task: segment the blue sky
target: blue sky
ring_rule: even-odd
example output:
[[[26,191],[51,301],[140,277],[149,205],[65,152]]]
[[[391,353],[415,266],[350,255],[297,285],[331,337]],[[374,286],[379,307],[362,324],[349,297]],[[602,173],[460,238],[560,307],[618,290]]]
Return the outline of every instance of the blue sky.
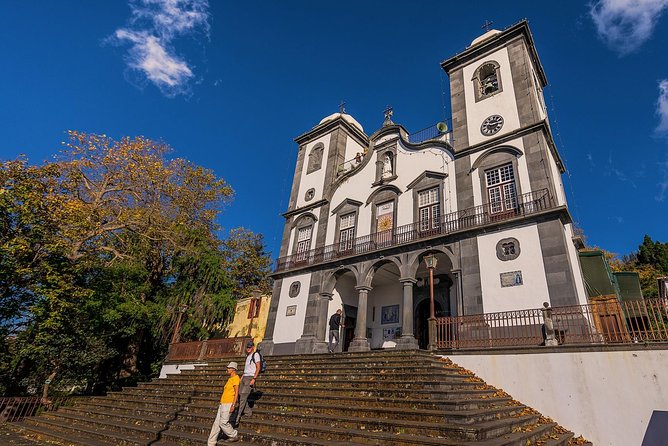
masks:
[[[294,138],[337,110],[341,100],[369,134],[381,127],[385,105],[394,107],[394,120],[414,132],[450,116],[449,83],[438,63],[462,50],[480,33],[484,20],[494,21],[493,28],[502,29],[527,17],[550,85],[545,94],[556,143],[569,172],[563,177],[572,214],[591,243],[623,255],[636,249],[645,234],[668,242],[668,77],[668,0],[616,0],[554,3],[530,1],[499,2],[377,1],[340,1],[333,3],[302,1],[208,2],[204,0],[68,1],[0,0],[0,159],[12,159],[23,153],[38,164],[58,151],[68,129],[102,133],[115,137],[141,135],[170,144],[177,155],[212,169],[232,185],[237,193],[219,221],[226,230],[240,225],[264,234],[270,251],[277,255],[297,150]]]

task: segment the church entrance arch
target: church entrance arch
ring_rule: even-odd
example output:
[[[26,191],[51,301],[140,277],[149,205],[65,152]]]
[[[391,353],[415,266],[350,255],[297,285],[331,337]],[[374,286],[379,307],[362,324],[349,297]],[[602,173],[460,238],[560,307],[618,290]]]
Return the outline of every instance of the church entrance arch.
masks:
[[[329,319],[338,309],[342,309],[342,327],[340,331],[340,337],[338,345],[335,348],[335,352],[348,351],[348,347],[354,336],[354,330],[357,318],[358,294],[356,289],[357,283],[357,277],[355,271],[348,269],[341,269],[333,274],[325,288],[330,288],[332,295],[329,302],[327,315],[326,340],[329,343]]]

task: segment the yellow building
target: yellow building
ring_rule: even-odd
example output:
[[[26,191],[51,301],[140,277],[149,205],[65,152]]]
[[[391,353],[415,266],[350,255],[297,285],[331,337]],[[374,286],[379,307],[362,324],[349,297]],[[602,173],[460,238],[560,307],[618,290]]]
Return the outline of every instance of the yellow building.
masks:
[[[259,292],[253,292],[251,296],[237,301],[234,317],[227,327],[227,337],[229,338],[249,336],[253,338],[256,345],[263,340],[266,328],[267,321],[271,299],[271,295],[263,295]]]

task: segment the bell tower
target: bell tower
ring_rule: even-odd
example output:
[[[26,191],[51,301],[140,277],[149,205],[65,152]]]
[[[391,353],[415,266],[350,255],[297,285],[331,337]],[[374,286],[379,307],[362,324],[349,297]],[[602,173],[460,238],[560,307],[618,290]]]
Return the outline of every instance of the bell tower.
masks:
[[[501,31],[489,28],[462,52],[442,62],[441,66],[450,78],[451,102],[457,190],[457,205],[459,210],[482,206],[491,214],[521,212],[521,202],[546,196],[554,210],[559,208],[562,214],[549,221],[537,222],[537,231],[541,246],[550,300],[553,306],[579,304],[579,267],[572,241],[571,217],[568,212],[561,175],[566,171],[553,140],[543,95],[547,80],[538,56],[528,22],[524,20]],[[478,245],[467,248],[471,272],[464,271],[464,281],[470,280],[469,295],[474,297],[468,311],[481,312],[481,306],[475,304],[475,296],[489,293],[481,289],[476,291],[474,284],[485,272],[485,263]],[[483,239],[470,241],[474,246]]]

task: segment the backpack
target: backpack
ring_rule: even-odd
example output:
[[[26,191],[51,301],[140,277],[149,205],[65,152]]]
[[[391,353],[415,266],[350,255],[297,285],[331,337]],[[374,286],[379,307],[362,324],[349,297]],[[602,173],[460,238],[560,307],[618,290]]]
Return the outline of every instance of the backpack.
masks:
[[[251,358],[252,363],[256,363],[255,358],[255,354],[259,354],[260,359],[259,364],[260,362],[260,373],[264,373],[267,369],[267,365],[266,361],[263,356],[259,351],[255,351],[257,352],[254,352]]]

